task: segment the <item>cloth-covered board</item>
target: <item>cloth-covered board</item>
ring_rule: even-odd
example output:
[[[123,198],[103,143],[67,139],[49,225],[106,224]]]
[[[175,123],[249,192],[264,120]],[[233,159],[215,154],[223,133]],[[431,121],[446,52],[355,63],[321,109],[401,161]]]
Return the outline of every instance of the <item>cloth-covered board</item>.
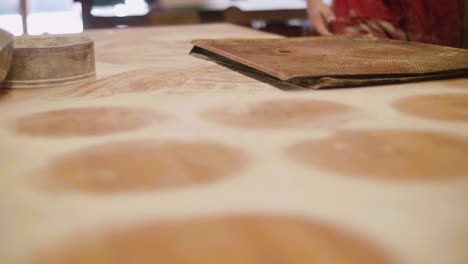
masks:
[[[293,86],[318,89],[319,88],[346,87],[396,83],[456,77],[468,73],[468,51],[455,48],[411,42],[359,36],[361,37],[320,37],[269,39],[233,39],[199,40],[193,41],[194,47],[191,52],[192,55],[214,61],[262,80],[268,79],[275,80],[286,88]]]

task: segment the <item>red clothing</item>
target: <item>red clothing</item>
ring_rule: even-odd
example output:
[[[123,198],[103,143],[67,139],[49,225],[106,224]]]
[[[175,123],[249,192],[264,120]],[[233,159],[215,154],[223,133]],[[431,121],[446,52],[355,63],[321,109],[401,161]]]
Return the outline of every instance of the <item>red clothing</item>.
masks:
[[[334,9],[337,19],[333,26],[335,33],[342,34],[355,34],[370,33],[376,36],[398,39],[405,39],[413,41],[457,47],[461,47],[463,40],[463,24],[464,0],[449,0],[445,1],[435,0],[334,0]]]

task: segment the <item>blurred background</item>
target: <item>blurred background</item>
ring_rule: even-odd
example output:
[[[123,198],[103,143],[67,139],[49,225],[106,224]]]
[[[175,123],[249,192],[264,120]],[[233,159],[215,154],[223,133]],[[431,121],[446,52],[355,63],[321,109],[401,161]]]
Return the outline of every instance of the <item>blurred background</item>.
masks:
[[[0,7],[0,27],[5,29],[18,36],[24,34],[35,35],[48,34],[78,33],[86,29],[112,27],[125,27],[159,25],[191,24],[228,22],[288,36],[297,36],[308,35],[310,31],[307,17],[305,0],[59,0],[1,0]]]

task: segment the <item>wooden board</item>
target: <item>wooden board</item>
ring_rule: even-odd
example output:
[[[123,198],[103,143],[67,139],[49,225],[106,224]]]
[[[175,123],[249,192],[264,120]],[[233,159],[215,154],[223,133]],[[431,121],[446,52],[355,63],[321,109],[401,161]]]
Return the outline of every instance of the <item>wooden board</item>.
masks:
[[[96,43],[97,80],[86,84],[40,89],[3,90],[0,99],[0,263],[340,263],[465,264],[468,260],[466,249],[468,241],[468,169],[467,165],[468,141],[468,79],[460,79],[351,89],[284,91],[215,64],[189,56],[192,40],[200,38],[271,38],[275,36],[225,24],[88,31],[84,33]]]

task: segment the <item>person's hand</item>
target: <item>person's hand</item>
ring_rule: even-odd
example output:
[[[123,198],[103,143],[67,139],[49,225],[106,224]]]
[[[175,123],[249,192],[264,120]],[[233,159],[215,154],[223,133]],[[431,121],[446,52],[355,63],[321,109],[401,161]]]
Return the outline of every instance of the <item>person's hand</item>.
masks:
[[[330,23],[336,20],[335,15],[329,6],[325,4],[320,0],[308,0],[308,10],[309,16],[311,20],[311,24],[312,28],[316,30],[319,34],[325,36],[329,36],[334,35],[330,32],[329,27]]]

